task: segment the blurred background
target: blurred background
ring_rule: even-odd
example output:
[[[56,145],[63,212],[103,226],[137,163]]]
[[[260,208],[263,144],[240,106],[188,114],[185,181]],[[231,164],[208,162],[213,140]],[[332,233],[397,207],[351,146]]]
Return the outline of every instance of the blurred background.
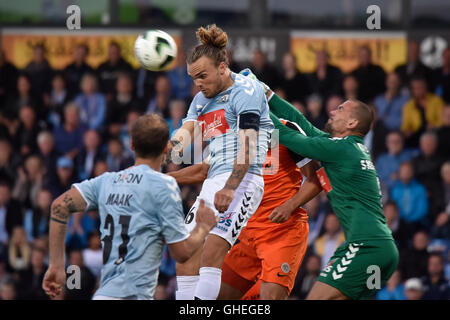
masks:
[[[357,98],[371,105],[378,117],[364,141],[371,153],[382,184],[384,212],[400,251],[399,268],[375,299],[450,299],[450,14],[450,2],[446,0],[318,0],[312,1],[278,0],[15,0],[0,3],[0,299],[48,299],[40,287],[48,261],[48,220],[51,201],[69,188],[71,183],[130,166],[134,160],[129,145],[128,129],[136,118],[148,112],[158,113],[166,119],[172,133],[179,127],[191,100],[197,91],[186,72],[185,57],[189,49],[196,45],[195,29],[214,22],[228,33],[230,67],[235,73],[248,66],[263,81],[307,116],[314,125],[323,129],[330,112],[346,99]],[[325,196],[321,194],[306,205],[310,222],[309,247],[290,299],[304,299],[334,250],[344,241],[342,230]],[[68,264],[80,265],[82,273],[81,290],[68,290],[58,299],[90,299],[98,284],[102,262],[98,212],[74,213],[69,222],[66,243]],[[140,68],[132,50],[137,34],[149,29],[161,29],[170,33],[178,43],[179,54],[170,71],[152,72]],[[165,250],[155,299],[173,299],[175,287],[175,263]],[[367,30],[367,6],[376,4],[381,8],[381,30]],[[81,8],[81,30],[67,30],[67,7],[74,4]],[[200,186],[182,187],[184,211],[188,211],[200,190]],[[173,164],[163,168],[165,172],[181,168]]]

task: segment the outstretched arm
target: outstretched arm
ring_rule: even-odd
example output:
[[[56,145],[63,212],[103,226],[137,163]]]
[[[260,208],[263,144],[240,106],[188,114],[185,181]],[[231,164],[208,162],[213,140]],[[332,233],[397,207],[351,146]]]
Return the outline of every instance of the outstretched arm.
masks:
[[[269,101],[269,106],[272,113],[278,117],[284,119],[292,121],[296,123],[305,131],[306,135],[311,137],[320,136],[327,136],[327,133],[315,127],[307,120],[305,116],[292,105],[288,102],[277,95],[273,93]]]
[[[200,164],[195,164],[179,170],[166,173],[175,178],[178,184],[195,184],[202,183],[207,177],[208,172],[210,165],[204,162]]]
[[[81,212],[85,210],[88,205],[80,193],[76,188],[73,187],[64,193],[52,202],[50,220],[49,243],[49,268],[44,276],[43,285],[42,284],[44,290],[50,297],[54,297],[60,294],[62,289],[64,288],[66,276],[65,271],[65,241],[67,225],[70,215],[75,212]]]
[[[340,149],[339,141],[333,139],[326,136],[322,136],[308,137],[297,131],[289,128],[283,124],[276,116],[271,113],[270,116],[274,124],[275,129],[279,130],[279,143],[283,145],[293,152],[308,158],[321,161],[332,162],[340,161],[345,154],[342,153]]]

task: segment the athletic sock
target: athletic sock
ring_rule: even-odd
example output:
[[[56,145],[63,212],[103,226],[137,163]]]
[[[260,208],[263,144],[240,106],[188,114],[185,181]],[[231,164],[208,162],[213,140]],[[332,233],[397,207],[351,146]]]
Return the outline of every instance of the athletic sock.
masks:
[[[202,267],[199,271],[200,276],[195,292],[195,298],[203,300],[216,300],[220,291],[221,279],[222,270],[218,268],[208,267]]]
[[[193,300],[195,291],[199,278],[198,274],[197,276],[177,276],[176,278],[177,284],[177,288],[175,294],[176,301],[177,300]]]

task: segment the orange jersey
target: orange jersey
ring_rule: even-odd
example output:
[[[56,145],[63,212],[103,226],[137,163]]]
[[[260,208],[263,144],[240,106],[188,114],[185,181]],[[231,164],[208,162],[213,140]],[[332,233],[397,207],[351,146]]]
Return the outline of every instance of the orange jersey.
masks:
[[[294,160],[294,156],[285,146],[279,145],[276,148],[269,149],[263,167],[263,176],[265,185],[263,198],[258,209],[249,221],[246,227],[266,227],[270,224],[274,224],[268,218],[271,212],[277,207],[281,205],[296,194],[301,186],[303,177],[301,172],[297,165],[297,162],[304,161],[303,157],[295,155],[296,159]],[[293,212],[290,219],[285,223],[296,221],[299,219],[303,221],[307,221],[307,214],[304,209],[300,208]],[[287,125],[292,123],[286,124],[286,121],[282,121]]]

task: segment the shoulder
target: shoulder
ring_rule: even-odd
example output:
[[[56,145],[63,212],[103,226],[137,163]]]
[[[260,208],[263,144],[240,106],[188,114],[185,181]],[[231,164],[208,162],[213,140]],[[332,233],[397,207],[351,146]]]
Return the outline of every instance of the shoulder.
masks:
[[[232,89],[230,93],[230,98],[232,99],[237,96],[246,95],[251,96],[255,93],[260,94],[264,94],[262,87],[259,82],[255,80],[248,77],[246,77],[240,74],[234,74],[234,83]]]

